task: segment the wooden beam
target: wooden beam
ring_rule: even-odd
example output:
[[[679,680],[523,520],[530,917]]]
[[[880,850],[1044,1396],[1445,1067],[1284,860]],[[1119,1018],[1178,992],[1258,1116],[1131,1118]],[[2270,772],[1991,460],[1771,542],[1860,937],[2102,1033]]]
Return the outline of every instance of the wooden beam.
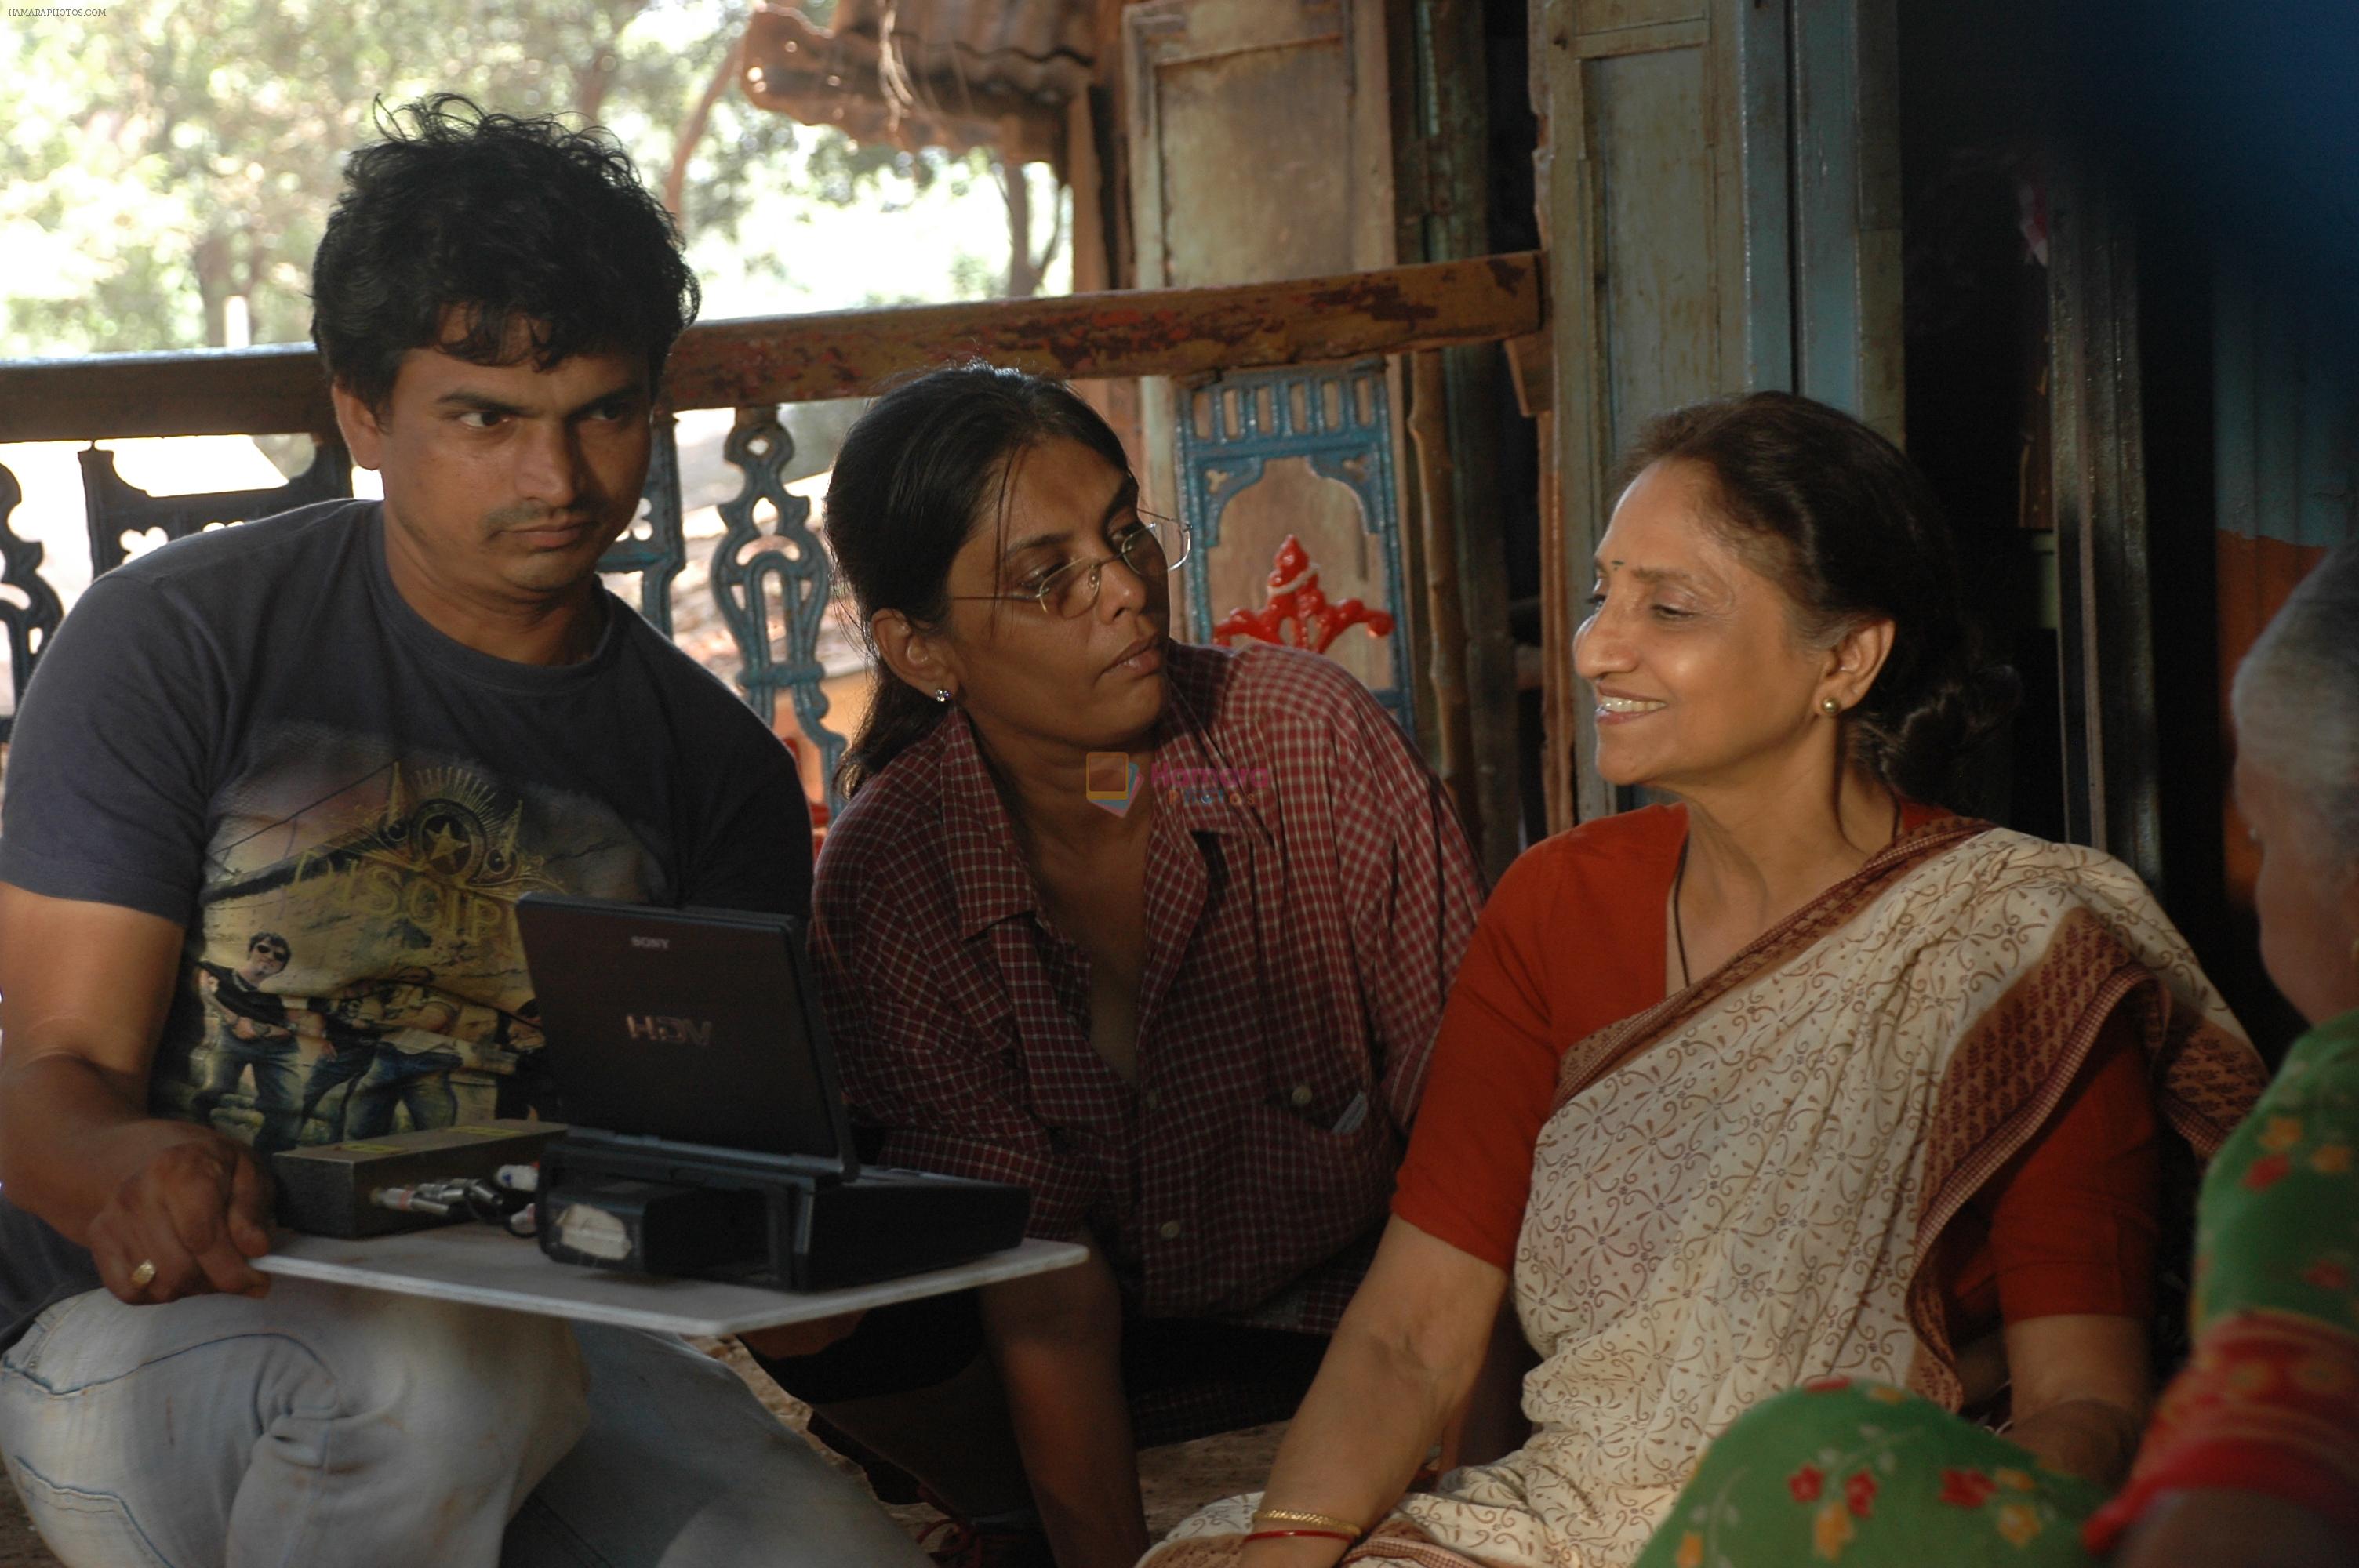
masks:
[[[759,406],[862,396],[912,371],[971,357],[1071,380],[1192,375],[1225,370],[1331,362],[1503,340],[1539,330],[1545,319],[1540,254],[1519,253],[1288,282],[891,308],[701,323],[685,333],[671,357],[667,400],[674,409]],[[323,431],[331,418],[316,351],[290,347],[0,362],[0,442],[187,435]]]

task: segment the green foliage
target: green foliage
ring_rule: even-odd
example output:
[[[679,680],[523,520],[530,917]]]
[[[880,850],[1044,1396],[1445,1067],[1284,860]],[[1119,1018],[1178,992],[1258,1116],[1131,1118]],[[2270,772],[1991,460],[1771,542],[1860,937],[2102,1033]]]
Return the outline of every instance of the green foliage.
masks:
[[[560,112],[608,124],[639,161],[643,178],[660,192],[681,130],[743,27],[745,0],[377,0],[359,8],[321,0],[114,0],[99,16],[6,18],[0,51],[0,357],[224,343],[234,297],[248,302],[254,342],[300,341],[309,334],[308,264],[338,188],[342,153],[373,136],[373,106],[453,90],[491,109],[523,114]],[[740,238],[752,216],[794,170],[813,200],[839,205],[908,202],[940,178],[973,179],[973,162],[867,147],[754,108],[733,89],[721,96],[685,169],[680,214],[690,237]],[[822,0],[802,5],[816,20],[833,8]]]

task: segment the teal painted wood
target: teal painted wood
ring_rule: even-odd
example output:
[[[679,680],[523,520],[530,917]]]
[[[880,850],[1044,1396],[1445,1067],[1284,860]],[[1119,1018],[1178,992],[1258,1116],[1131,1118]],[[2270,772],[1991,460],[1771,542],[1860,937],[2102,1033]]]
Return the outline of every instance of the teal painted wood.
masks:
[[[1794,390],[1850,410],[1897,440],[1903,414],[1897,0],[1712,0],[1680,7],[1550,2],[1534,8],[1533,50],[1546,132],[1539,191],[1549,243],[1554,461],[1562,526],[1545,557],[1568,605],[1588,591],[1591,555],[1611,513],[1615,457],[1646,418],[1684,403],[1755,389]],[[1571,752],[1575,769],[1551,810],[1556,827],[1627,804],[1594,771],[1594,733],[1568,659],[1557,653],[1547,673],[1552,745]]]
[[[1625,450],[1647,419],[1673,407],[1734,389],[1722,379],[1734,365],[1722,309],[1731,257],[1716,243],[1714,150],[1701,138],[1711,102],[1712,60],[1702,48],[1686,48],[1603,58],[1588,62],[1602,211],[1600,305],[1610,347],[1604,375],[1609,452]]]
[[[1787,0],[1763,0],[1737,10],[1737,64],[1742,107],[1738,156],[1743,189],[1743,263],[1745,276],[1745,386],[1789,390],[1796,385],[1792,243],[1791,77],[1788,49],[1789,6]]]
[[[739,494],[718,508],[727,528],[711,557],[710,583],[716,605],[736,641],[743,660],[737,678],[744,698],[765,721],[775,726],[778,696],[789,697],[802,734],[817,746],[830,815],[842,807],[834,777],[847,742],[824,724],[830,704],[821,686],[827,675],[817,650],[832,589],[832,561],[810,524],[810,501],[787,492],[783,475],[794,453],[793,442],[772,407],[749,419],[745,409],[724,445],[724,457],[745,476]],[[766,534],[757,515],[766,503],[774,515]],[[782,634],[771,632],[775,609]]]
[[[671,598],[674,582],[686,562],[675,418],[669,412],[657,417],[648,471],[642,492],[645,533],[637,524],[603,554],[598,568],[603,574],[638,574],[641,614],[668,639],[673,635]]]
[[[1859,416],[1865,412],[1860,351],[1863,329],[1857,287],[1859,149],[1856,6],[1845,0],[1821,0],[1796,7],[1792,17],[1794,121],[1793,188],[1797,391]]]
[[[1185,572],[1189,637],[1197,643],[1209,640],[1213,620],[1209,557],[1220,547],[1222,521],[1230,502],[1259,481],[1270,461],[1301,457],[1318,475],[1349,486],[1360,503],[1364,528],[1377,543],[1384,576],[1385,608],[1401,626],[1414,611],[1406,601],[1399,506],[1388,384],[1381,361],[1345,366],[1235,373],[1205,385],[1182,389],[1175,448],[1182,516],[1195,541]],[[1388,644],[1393,686],[1374,694],[1399,723],[1414,735],[1409,638],[1396,632]],[[1332,393],[1340,412],[1331,419],[1327,404]]]
[[[1789,33],[1794,352],[1795,391],[1849,411],[1897,441],[1902,435],[1903,352],[1900,301],[1901,210],[1897,0],[1812,0],[1792,7]]]

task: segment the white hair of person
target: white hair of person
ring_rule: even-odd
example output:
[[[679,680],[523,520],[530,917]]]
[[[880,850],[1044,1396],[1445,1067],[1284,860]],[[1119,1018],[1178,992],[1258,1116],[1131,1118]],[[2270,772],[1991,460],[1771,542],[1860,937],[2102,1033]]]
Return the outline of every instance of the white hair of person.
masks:
[[[2291,805],[2321,832],[2336,864],[2359,868],[2359,543],[2347,543],[2330,552],[2296,588],[2242,662],[2231,689],[2239,752],[2288,792]]]

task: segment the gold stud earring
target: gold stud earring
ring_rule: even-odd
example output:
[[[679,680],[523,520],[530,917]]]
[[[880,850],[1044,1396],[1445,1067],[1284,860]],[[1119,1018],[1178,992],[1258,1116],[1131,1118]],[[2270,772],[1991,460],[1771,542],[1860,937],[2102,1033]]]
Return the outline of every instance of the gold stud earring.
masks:
[[[1822,700],[1820,706],[1824,713],[1831,718],[1839,716],[1842,711],[1842,705],[1836,698],[1830,697]]]

